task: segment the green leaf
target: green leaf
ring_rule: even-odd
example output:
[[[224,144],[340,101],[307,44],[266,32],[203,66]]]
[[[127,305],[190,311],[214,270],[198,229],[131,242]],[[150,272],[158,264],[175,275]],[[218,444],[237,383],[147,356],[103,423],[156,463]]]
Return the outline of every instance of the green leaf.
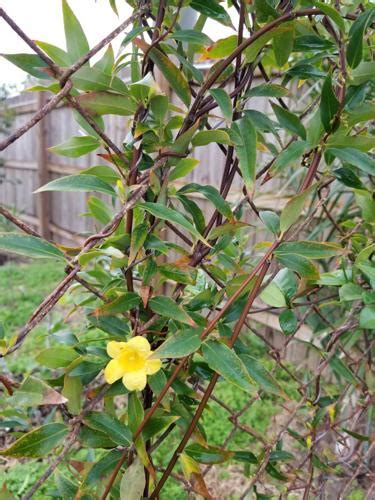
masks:
[[[82,108],[94,115],[113,115],[128,116],[133,114],[136,110],[137,106],[136,102],[129,97],[122,95],[109,92],[91,92],[87,93],[81,94],[75,98]]]
[[[174,415],[157,416],[159,415],[150,418],[146,424],[142,432],[142,436],[145,442],[149,440],[158,434],[170,427],[170,425],[177,421],[181,417]]]
[[[238,39],[237,35],[231,35],[224,38],[219,39],[204,52],[203,55],[210,59],[222,59],[230,55],[235,49],[238,43]]]
[[[110,184],[116,184],[119,179],[120,179],[120,175],[111,168],[112,167],[101,165],[96,165],[98,166],[93,166],[86,169],[80,170],[80,174],[91,175],[97,177],[106,182]]]
[[[284,208],[281,213],[280,220],[280,231],[285,232],[293,224],[297,221],[302,214],[303,213],[303,209],[309,195],[314,188],[315,190],[315,186],[310,186],[310,188],[295,196],[290,199]]]
[[[294,334],[296,330],[298,325],[298,321],[296,316],[294,312],[292,310],[286,309],[279,316],[279,323],[282,330],[285,335],[290,335]]]
[[[373,305],[367,305],[361,310],[359,318],[359,324],[360,328],[369,329],[375,329],[375,306]]]
[[[21,437],[5,450],[0,451],[0,455],[5,456],[9,456],[15,458],[21,458],[25,457],[34,458],[44,457],[52,451],[65,438],[69,431],[69,427],[64,424],[60,423],[49,423],[37,428]]]
[[[276,33],[273,38],[273,49],[275,56],[276,61],[279,67],[281,67],[286,64],[288,60],[294,44],[295,31],[293,21],[288,23],[284,23],[282,27],[287,27],[291,28],[281,33]]]
[[[234,122],[231,127],[232,135],[232,139],[235,145],[234,147],[239,161],[239,167],[245,184],[248,190],[252,191],[255,182],[256,166],[256,149],[257,135],[252,121],[248,115],[246,115],[242,118]]]
[[[343,253],[344,249],[340,245],[332,243],[308,241],[294,241],[292,242],[281,243],[274,253],[277,256],[288,254],[294,254],[311,259],[321,259],[333,257],[337,256]]]
[[[320,111],[321,120],[325,130],[328,132],[332,130],[332,121],[336,115],[338,111],[339,107],[339,102],[337,99],[332,87],[332,78],[329,73],[324,81],[321,94]]]
[[[157,48],[152,48],[149,52],[150,59],[154,62],[177,95],[186,106],[189,107],[191,99],[190,87],[183,73],[176,67],[172,61]]]
[[[93,412],[88,415],[84,420],[85,424],[92,428],[103,432],[107,435],[118,445],[129,446],[132,442],[132,435],[130,431],[127,426],[114,417],[110,415],[105,413]]]
[[[136,392],[131,392],[128,397],[128,425],[132,433],[136,433],[135,432],[142,421],[144,417],[144,410],[141,402]]]
[[[265,288],[259,296],[260,299],[268,305],[275,307],[283,307],[287,306],[285,297],[283,293],[276,283],[270,282]]]
[[[197,463],[212,464],[217,464],[222,463],[229,460],[234,456],[234,452],[215,447],[205,447],[198,443],[194,443],[186,447],[184,452],[190,457],[194,459]]]
[[[364,172],[371,175],[375,175],[375,161],[367,154],[361,151],[357,150],[353,148],[331,148],[327,149],[328,153],[332,154],[343,162],[345,162],[358,168]]]
[[[135,308],[139,305],[140,301],[140,297],[134,292],[127,292],[112,301],[107,303],[95,310],[95,314],[104,315],[112,315],[125,312]]]
[[[84,484],[90,486],[98,482],[102,482],[104,478],[110,474],[118,463],[122,455],[122,451],[116,450],[112,450],[98,460],[91,468],[85,480],[84,479]]]
[[[11,398],[8,398],[7,403],[11,406],[17,408],[44,405],[56,405],[68,402],[66,398],[43,381],[29,375],[22,383],[20,387],[16,390]]]
[[[78,415],[82,408],[83,399],[82,394],[83,385],[80,377],[69,376],[71,375],[67,373],[64,377],[64,384],[63,388],[62,393],[67,399],[67,407],[69,412],[74,415]]]
[[[167,220],[172,223],[180,225],[196,238],[202,241],[207,244],[205,240],[202,236],[188,220],[182,215],[178,212],[160,203],[143,202],[145,203],[138,203],[136,207],[142,208],[156,217],[160,219]]]
[[[245,94],[244,98],[255,97],[285,97],[289,95],[289,90],[281,85],[276,84],[266,83],[267,84],[262,84],[252,88],[248,90]]]
[[[103,73],[112,76],[112,72],[115,61],[113,48],[111,44],[109,44],[106,50],[100,60],[96,62],[94,66],[93,65],[94,70],[98,70]]]
[[[259,463],[256,457],[253,452],[248,451],[244,451],[240,450],[242,451],[234,451],[234,453],[233,460],[245,463],[255,464]]]
[[[363,291],[362,287],[356,284],[352,283],[345,283],[339,290],[339,294],[340,300],[341,302],[348,301],[361,300]]]
[[[218,3],[214,0],[192,0],[189,6],[203,15],[211,18],[217,21],[226,26],[233,26],[229,15],[225,9]]]
[[[105,73],[97,67],[90,68],[86,66],[81,68],[72,76],[72,80],[75,87],[86,92],[99,92],[114,91],[129,97],[129,90],[125,83],[118,77],[114,75]],[[79,94],[76,98],[81,99],[84,94]]]
[[[54,62],[60,66],[64,67],[68,67],[71,63],[71,59],[67,53],[63,50],[49,43],[35,40],[36,45],[40,47]]]
[[[184,30],[179,30],[171,34],[169,37],[177,41],[195,44],[198,45],[209,45],[213,42],[207,35],[199,31],[191,29]]]
[[[280,220],[279,216],[275,213],[271,211],[259,211],[259,216],[262,221],[268,230],[269,229],[273,234],[277,235],[280,231]]]
[[[274,378],[264,367],[258,360],[251,356],[243,353],[240,357],[250,376],[265,392],[282,396],[283,392],[279,385]]]
[[[352,71],[352,81],[354,85],[358,86],[369,81],[374,81],[375,77],[375,61],[368,61],[362,62]]]
[[[337,375],[345,380],[351,384],[357,385],[358,381],[357,379],[349,367],[335,354],[329,361],[329,364],[331,368]]]
[[[252,42],[245,50],[244,53],[246,62],[249,63],[254,62],[257,57],[259,53],[268,42],[273,38],[278,35],[291,31],[292,27],[287,25],[283,25],[275,28],[265,33]]]
[[[149,229],[149,225],[143,223],[136,226],[133,230],[131,234],[131,240],[130,249],[129,253],[128,266],[135,260],[139,251],[142,247],[147,237]]]
[[[294,141],[278,154],[275,161],[272,166],[269,173],[273,176],[277,174],[281,171],[286,167],[291,167],[296,160],[300,159],[303,153],[307,150],[308,146],[307,142],[298,140]]]
[[[209,144],[213,142],[221,144],[231,144],[231,140],[228,134],[225,130],[204,130],[199,132],[192,138],[192,145],[195,147],[204,146]]]
[[[229,219],[233,219],[233,215],[230,206],[223,198],[219,192],[215,187],[208,185],[202,185],[195,183],[191,183],[186,185],[177,192],[183,194],[195,192],[199,192],[209,200],[222,215]]]
[[[216,88],[209,91],[212,96],[219,106],[225,120],[230,124],[232,121],[232,116],[233,112],[231,99],[227,92],[221,88]]]
[[[305,128],[300,120],[296,115],[276,104],[271,104],[274,112],[281,127],[285,128],[294,133],[298,135],[304,140],[306,140],[306,132]]]
[[[334,21],[334,22],[339,28],[341,30],[345,33],[345,24],[343,19],[339,12],[332,7],[320,1],[314,0],[312,2],[312,3]]]
[[[150,308],[156,313],[162,316],[173,319],[180,322],[194,326],[194,321],[186,312],[183,308],[170,298],[165,296],[157,296],[150,299],[149,304]]]
[[[169,176],[169,181],[172,181],[182,177],[184,177],[194,169],[200,162],[200,160],[193,158],[182,158],[182,159],[178,161],[177,165],[175,167],[171,172]]]
[[[373,7],[361,13],[354,22],[351,27],[349,33],[349,41],[347,46],[347,50],[346,54],[348,63],[352,68],[356,68],[362,60],[363,54],[363,41],[365,32],[370,25],[372,21],[375,16],[375,8]]]
[[[198,350],[201,344],[200,335],[202,331],[195,329],[188,329],[179,331],[171,336],[159,347],[154,352],[151,358],[177,358],[184,357]]]
[[[224,377],[224,379],[240,388],[246,392],[253,394],[254,392],[254,387],[251,382],[246,369],[240,358],[236,355],[234,351],[224,344],[216,341],[208,340],[202,344],[202,353],[205,360],[211,369],[215,371],[219,374]]]
[[[42,365],[52,369],[56,368],[65,367],[69,366],[72,362],[79,357],[78,353],[71,347],[62,345],[60,346],[47,348],[43,350],[36,356],[36,360]]]
[[[122,477],[120,485],[120,500],[141,500],[143,496],[144,489],[146,484],[145,471],[144,467],[137,455],[136,457],[130,466],[127,468]]]
[[[116,193],[112,186],[103,180],[96,176],[87,174],[79,174],[75,175],[71,175],[58,178],[39,188],[36,192],[55,191],[80,192],[100,192],[114,196]]]
[[[35,258],[39,258],[60,259],[65,260],[64,253],[52,244],[42,239],[32,236],[15,233],[0,233],[0,249],[4,251]]]
[[[103,224],[107,224],[111,221],[113,214],[107,205],[100,199],[94,196],[90,196],[87,203],[89,210],[89,215],[91,215]]]
[[[48,148],[52,153],[63,156],[72,157],[78,157],[88,153],[95,150],[100,146],[100,142],[94,137],[90,136],[75,136],[62,143],[52,147]]]
[[[37,78],[44,79],[48,79],[52,78],[48,75],[47,71],[43,71],[42,68],[47,68],[48,65],[36,54],[18,53],[20,54],[0,54],[7,60],[27,73]]]
[[[300,256],[296,254],[283,254],[276,256],[277,261],[282,265],[295,272],[301,276],[310,280],[315,280],[319,278],[319,273],[316,267],[306,258]]]
[[[78,20],[66,0],[62,0],[62,5],[64,25],[65,36],[66,40],[67,51],[72,60],[72,63],[88,52],[90,48],[85,34]]]

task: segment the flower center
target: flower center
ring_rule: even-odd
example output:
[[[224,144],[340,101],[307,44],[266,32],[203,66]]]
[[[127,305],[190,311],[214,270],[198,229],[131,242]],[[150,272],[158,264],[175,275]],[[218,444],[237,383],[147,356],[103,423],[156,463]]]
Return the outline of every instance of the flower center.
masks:
[[[126,373],[139,370],[145,367],[145,357],[140,353],[133,349],[126,348],[122,350],[118,360],[121,364],[124,371]]]

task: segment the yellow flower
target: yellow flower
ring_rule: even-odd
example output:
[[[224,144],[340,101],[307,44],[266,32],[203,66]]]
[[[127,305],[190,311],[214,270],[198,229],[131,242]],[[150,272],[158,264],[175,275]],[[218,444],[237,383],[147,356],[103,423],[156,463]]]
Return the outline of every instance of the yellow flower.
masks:
[[[161,363],[160,359],[149,359],[152,354],[151,348],[147,339],[141,336],[135,336],[127,342],[110,341],[107,345],[107,353],[112,359],[107,365],[104,371],[104,376],[107,383],[112,384],[121,378],[125,387],[130,391],[137,390],[143,390],[147,382],[147,376],[156,373],[161,367]]]

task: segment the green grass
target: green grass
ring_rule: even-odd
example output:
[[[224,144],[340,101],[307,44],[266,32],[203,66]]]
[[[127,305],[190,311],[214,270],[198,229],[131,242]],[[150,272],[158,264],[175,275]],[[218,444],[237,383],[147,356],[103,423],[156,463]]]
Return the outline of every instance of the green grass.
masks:
[[[64,270],[61,263],[40,260],[29,263],[13,262],[0,267],[0,324],[7,340],[17,334],[17,330],[26,323],[31,314],[64,275]],[[36,349],[47,332],[48,318],[39,326],[31,331],[20,354],[10,355],[6,360],[6,366],[8,370],[16,374],[33,368],[30,357],[26,354],[32,349]]]

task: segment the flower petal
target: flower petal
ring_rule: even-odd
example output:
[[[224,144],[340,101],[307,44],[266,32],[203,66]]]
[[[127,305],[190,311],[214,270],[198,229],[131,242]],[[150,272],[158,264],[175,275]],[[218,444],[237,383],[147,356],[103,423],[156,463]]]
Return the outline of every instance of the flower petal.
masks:
[[[145,355],[149,354],[151,349],[150,345],[148,341],[145,337],[139,336],[135,336],[130,339],[127,343],[128,346],[137,351]]]
[[[105,368],[104,373],[104,377],[106,382],[110,384],[112,384],[119,379],[124,375],[124,371],[122,365],[115,359],[114,359],[109,362]]]
[[[124,342],[110,341],[107,345],[107,351],[108,355],[112,358],[117,358],[120,353],[122,349],[126,346],[126,343]]]
[[[145,367],[146,373],[147,375],[151,375],[157,372],[161,368],[162,364],[160,359],[148,359],[147,361],[146,359]]]
[[[145,388],[147,381],[147,379],[145,370],[139,370],[137,371],[133,371],[125,374],[122,379],[124,386],[130,391],[138,390],[139,391],[143,390]]]

